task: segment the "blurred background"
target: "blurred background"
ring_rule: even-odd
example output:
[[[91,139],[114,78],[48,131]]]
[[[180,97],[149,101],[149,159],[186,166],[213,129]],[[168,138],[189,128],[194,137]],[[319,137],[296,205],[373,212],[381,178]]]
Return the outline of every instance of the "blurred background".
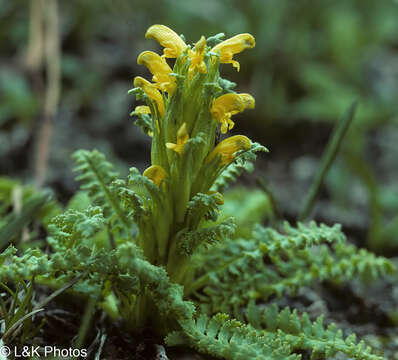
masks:
[[[149,164],[150,139],[144,135],[129,116],[135,105],[134,97],[127,94],[136,75],[148,77],[147,69],[136,64],[137,55],[144,50],[161,51],[157,42],[143,38],[147,27],[156,23],[167,25],[186,38],[189,43],[196,42],[202,34],[208,37],[223,31],[228,37],[245,32],[253,33],[257,43],[256,47],[237,56],[242,68],[238,74],[230,65],[222,65],[223,77],[238,83],[236,91],[252,93],[256,100],[256,109],[236,116],[233,133],[244,134],[268,147],[271,153],[259,156],[254,175],[243,176],[241,182],[251,188],[255,188],[259,179],[273,196],[279,213],[290,221],[295,221],[318,168],[323,151],[340,116],[355,99],[359,99],[359,109],[338,156],[329,172],[313,213],[314,219],[328,223],[341,222],[345,230],[361,245],[387,255],[398,254],[398,34],[398,0],[321,0],[317,1],[303,0],[183,0],[98,0],[94,1],[16,0],[0,0],[0,177],[0,201],[11,197],[11,190],[15,183],[51,188],[58,202],[67,203],[79,185],[73,178],[71,154],[77,149],[98,149],[104,152],[123,176],[132,165],[142,170]]]

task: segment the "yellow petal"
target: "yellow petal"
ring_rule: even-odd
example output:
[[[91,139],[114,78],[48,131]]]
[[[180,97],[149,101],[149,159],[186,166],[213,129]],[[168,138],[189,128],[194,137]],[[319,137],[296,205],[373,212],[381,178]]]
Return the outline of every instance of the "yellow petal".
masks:
[[[177,142],[176,144],[172,143],[166,143],[166,147],[176,152],[180,155],[182,155],[184,150],[185,144],[189,139],[189,135],[187,130],[186,123],[183,123],[181,127],[179,129],[177,133]]]
[[[196,70],[201,73],[206,73],[207,71],[206,65],[204,61],[203,62],[206,46],[206,40],[204,36],[202,36],[199,41],[195,44],[195,48],[194,46],[195,51],[191,51],[190,50],[189,55],[191,59],[191,63],[189,69],[189,73],[192,78],[193,75],[195,70]]]
[[[151,180],[157,185],[159,186],[159,185],[166,177],[166,173],[162,167],[158,165],[152,165],[143,172],[143,176],[145,176],[149,178]]]
[[[235,123],[231,120],[231,116],[240,112],[241,112],[247,108],[254,108],[254,98],[249,94],[239,94],[229,93],[221,96],[215,99],[212,104],[210,111],[213,117],[221,123],[221,132],[225,134],[227,130],[231,130]]]
[[[177,144],[184,144],[188,141],[189,137],[189,135],[187,129],[185,121],[179,129],[177,133]]]
[[[159,113],[163,116],[165,112],[165,106],[164,108],[163,98],[161,94],[154,84],[151,83],[145,79],[141,77],[138,76],[134,78],[134,86],[142,88],[142,89],[148,97],[156,103]]]
[[[240,135],[235,135],[224,140],[219,143],[208,156],[206,159],[206,162],[209,162],[217,156],[221,156],[221,165],[225,165],[231,163],[235,157],[234,153],[241,150],[246,150],[250,149],[251,145],[251,141],[246,136]]]
[[[206,45],[206,38],[202,35],[199,41],[196,43],[194,47],[196,52],[199,53],[203,53],[205,49]]]
[[[184,150],[184,145],[186,144],[178,144],[170,143],[166,143],[166,146],[167,148],[176,152],[180,155],[182,155]]]
[[[255,106],[255,100],[251,95],[246,93],[239,94],[240,97],[244,104],[244,108],[247,109],[253,109]]]
[[[185,43],[178,34],[166,26],[157,24],[151,26],[147,31],[145,35],[146,38],[150,38],[154,39],[159,42],[160,45],[164,47],[164,56],[168,58],[178,58],[187,47]]]
[[[141,105],[142,106],[137,106],[134,111],[136,115],[150,114],[151,112],[149,106],[145,106]]]
[[[231,38],[224,41],[213,47],[211,51],[220,54],[220,63],[230,63],[239,71],[240,66],[238,62],[233,59],[233,55],[241,52],[246,49],[253,48],[255,45],[255,39],[251,34],[245,33],[243,34],[239,34]]]
[[[170,93],[174,92],[176,86],[174,77],[169,76],[170,73],[172,73],[172,70],[165,60],[165,59],[156,53],[151,51],[144,51],[138,56],[137,63],[141,65],[145,65],[153,75],[153,80],[162,91],[166,91]]]

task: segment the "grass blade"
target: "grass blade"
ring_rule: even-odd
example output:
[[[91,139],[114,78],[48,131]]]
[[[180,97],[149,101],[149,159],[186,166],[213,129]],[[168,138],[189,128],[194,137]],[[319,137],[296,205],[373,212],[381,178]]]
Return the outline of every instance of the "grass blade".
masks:
[[[308,218],[314,205],[320,189],[323,183],[329,169],[336,157],[344,138],[355,115],[358,103],[356,99],[345,112],[335,128],[333,135],[328,143],[323,156],[322,157],[321,165],[312,184],[304,205],[303,209],[300,214],[298,220],[302,221]]]

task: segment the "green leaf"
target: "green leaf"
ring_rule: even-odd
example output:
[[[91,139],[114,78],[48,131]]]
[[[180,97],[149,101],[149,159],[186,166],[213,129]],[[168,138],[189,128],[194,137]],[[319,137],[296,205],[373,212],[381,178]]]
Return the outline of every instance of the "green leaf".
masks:
[[[82,182],[81,190],[86,190],[94,204],[102,207],[105,218],[108,220],[112,228],[119,226],[123,227],[128,233],[132,228],[133,224],[121,207],[119,201],[117,191],[111,184],[117,179],[118,174],[113,171],[112,166],[105,158],[105,156],[96,150],[91,151],[79,150],[72,155],[78,166],[73,170],[81,173],[76,179]]]

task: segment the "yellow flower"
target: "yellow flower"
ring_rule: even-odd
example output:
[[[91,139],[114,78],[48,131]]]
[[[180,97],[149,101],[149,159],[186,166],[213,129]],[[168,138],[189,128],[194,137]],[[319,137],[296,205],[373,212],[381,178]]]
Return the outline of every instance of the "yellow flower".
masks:
[[[153,165],[149,167],[143,172],[143,176],[145,176],[149,178],[151,180],[158,186],[166,177],[166,173],[162,167],[158,165]]]
[[[203,62],[206,46],[206,40],[204,36],[202,36],[199,41],[195,44],[194,51],[189,51],[189,55],[191,59],[191,63],[189,68],[189,72],[190,76],[192,76],[194,72],[195,68],[199,73],[205,74],[207,71],[206,65],[204,61]]]
[[[249,150],[251,146],[251,140],[245,136],[241,135],[235,135],[224,140],[220,142],[206,158],[206,162],[210,162],[214,157],[219,156],[221,157],[221,165],[226,165],[232,162],[235,158],[234,154],[238,151],[243,150]]]
[[[213,47],[211,51],[215,53],[220,53],[220,63],[231,63],[239,72],[240,66],[239,62],[233,60],[233,55],[241,52],[246,49],[255,47],[255,39],[251,34],[245,33],[243,34],[239,34],[231,38],[224,41]]]
[[[149,106],[145,106],[141,105],[142,106],[137,106],[134,111],[136,115],[140,115],[149,114],[151,113]]]
[[[241,93],[243,94],[239,94],[240,97],[244,105],[244,109],[253,109],[255,106],[255,100],[251,95],[246,93]]]
[[[173,93],[176,87],[175,78],[169,75],[172,71],[172,70],[165,60],[165,59],[156,53],[151,51],[144,51],[138,56],[137,63],[141,65],[145,65],[153,75],[153,79],[152,80],[156,83],[158,88],[169,93]]]
[[[134,111],[135,115],[140,115],[151,114],[151,111],[149,106],[145,106],[139,105],[141,106],[136,106],[135,110]],[[147,134],[151,137],[153,137],[153,131],[148,131]]]
[[[157,106],[159,113],[163,116],[165,112],[165,106],[164,108],[163,98],[161,94],[154,84],[151,83],[145,79],[141,77],[138,76],[134,78],[134,86],[142,88],[146,95],[157,104]]]
[[[176,144],[172,143],[166,143],[166,147],[176,152],[180,155],[182,155],[184,150],[185,143],[188,141],[189,137],[186,126],[186,123],[183,123],[181,127],[179,129],[177,133],[177,142]]]
[[[235,123],[231,120],[231,116],[240,112],[246,109],[250,109],[254,108],[255,101],[253,97],[249,94],[240,94],[228,93],[216,98],[213,102],[210,110],[213,117],[221,123],[221,132],[225,134],[228,129],[231,130]]]
[[[152,38],[159,42],[160,45],[164,47],[164,53],[163,57],[170,58],[178,58],[187,47],[185,43],[178,34],[166,26],[162,25],[152,25],[147,31],[145,35],[146,38]]]

